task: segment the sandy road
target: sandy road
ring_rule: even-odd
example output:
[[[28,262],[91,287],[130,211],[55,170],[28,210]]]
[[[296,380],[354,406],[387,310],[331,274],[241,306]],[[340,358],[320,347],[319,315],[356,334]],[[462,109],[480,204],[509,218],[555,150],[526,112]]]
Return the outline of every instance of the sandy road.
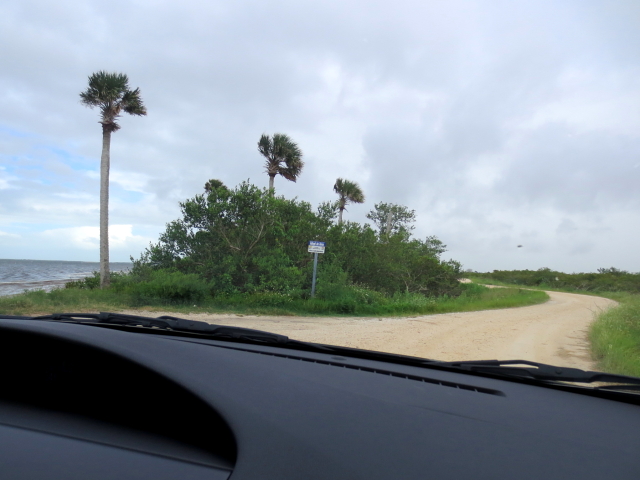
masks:
[[[233,325],[276,332],[300,340],[397,353],[441,360],[522,359],[585,369],[594,368],[589,354],[587,330],[596,312],[614,305],[614,301],[598,297],[547,291],[551,299],[544,304],[521,308],[397,318],[325,317],[285,317],[195,314],[181,316],[223,325]],[[127,312],[151,316],[161,316],[164,312]]]

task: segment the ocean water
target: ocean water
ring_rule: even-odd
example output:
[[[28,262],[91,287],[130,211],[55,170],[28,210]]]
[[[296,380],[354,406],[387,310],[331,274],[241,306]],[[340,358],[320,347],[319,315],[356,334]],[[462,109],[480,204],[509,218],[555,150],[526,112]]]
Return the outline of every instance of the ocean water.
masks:
[[[92,275],[94,271],[99,271],[99,262],[58,261],[26,260],[18,260],[0,259],[0,296],[16,294],[28,290],[44,290],[49,291],[55,288],[63,287],[66,282],[83,278]],[[111,271],[127,271],[133,265],[129,262],[110,262]]]

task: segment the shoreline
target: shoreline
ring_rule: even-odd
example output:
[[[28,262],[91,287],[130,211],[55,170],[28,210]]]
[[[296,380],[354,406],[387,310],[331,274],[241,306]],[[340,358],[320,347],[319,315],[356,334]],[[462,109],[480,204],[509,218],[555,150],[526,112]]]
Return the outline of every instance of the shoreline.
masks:
[[[0,282],[0,297],[7,297],[21,294],[27,291],[43,290],[49,292],[57,288],[64,288],[65,284],[71,281],[77,280],[80,278],[67,278],[69,279],[53,280],[46,280],[27,282]],[[5,290],[9,290],[6,293]]]

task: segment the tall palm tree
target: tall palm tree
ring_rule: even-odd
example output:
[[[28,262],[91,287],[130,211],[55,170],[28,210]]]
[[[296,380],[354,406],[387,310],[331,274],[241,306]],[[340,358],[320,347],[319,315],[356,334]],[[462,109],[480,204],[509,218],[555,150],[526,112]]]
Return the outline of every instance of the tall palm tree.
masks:
[[[273,193],[274,185],[274,179],[276,175],[280,175],[289,180],[295,182],[297,178],[300,174],[304,165],[302,158],[302,152],[296,143],[292,141],[288,135],[277,133],[270,137],[263,133],[258,143],[258,150],[266,159],[265,167],[269,177],[269,188]]]
[[[128,85],[128,78],[125,74],[100,71],[89,76],[89,84],[88,89],[80,94],[82,104],[91,108],[98,107],[100,111],[103,136],[101,160],[100,201],[100,285],[102,289],[110,284],[109,259],[108,224],[109,179],[111,134],[121,128],[116,121],[123,111],[128,114],[141,116],[148,114],[140,96],[139,87],[132,91]]]
[[[338,178],[335,183],[333,189],[339,196],[338,204],[339,214],[339,218],[338,223],[341,224],[342,222],[343,211],[346,209],[346,205],[350,203],[362,203],[366,200],[364,194],[358,184],[341,178]]]

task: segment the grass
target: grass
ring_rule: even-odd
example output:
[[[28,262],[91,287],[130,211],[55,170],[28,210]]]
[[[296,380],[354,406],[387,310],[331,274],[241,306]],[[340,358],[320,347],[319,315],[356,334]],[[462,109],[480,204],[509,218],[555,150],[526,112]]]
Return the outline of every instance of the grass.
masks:
[[[177,313],[231,313],[278,315],[299,315],[398,316],[484,310],[518,307],[539,304],[548,300],[548,295],[540,291],[517,288],[491,289],[476,284],[466,284],[461,296],[431,298],[416,294],[402,294],[389,297],[368,290],[353,288],[350,296],[328,300],[320,298],[305,299],[274,293],[213,297],[203,298],[197,301],[170,301],[160,298],[142,298],[111,290],[68,288],[48,292],[41,291],[29,292],[9,297],[0,297],[0,313],[15,315],[33,315],[57,312],[86,312],[132,310],[171,311]]]
[[[598,369],[603,371],[640,377],[640,295],[627,294],[626,296],[618,295],[619,306],[607,310],[599,314],[590,327],[589,336],[591,343],[592,354],[598,365]]]
[[[21,294],[4,297],[0,297],[0,313],[14,315],[35,315],[59,312],[72,312],[76,313],[115,310],[130,308],[126,299],[111,291],[64,289],[55,289],[50,292],[46,292],[42,290],[26,292]]]

